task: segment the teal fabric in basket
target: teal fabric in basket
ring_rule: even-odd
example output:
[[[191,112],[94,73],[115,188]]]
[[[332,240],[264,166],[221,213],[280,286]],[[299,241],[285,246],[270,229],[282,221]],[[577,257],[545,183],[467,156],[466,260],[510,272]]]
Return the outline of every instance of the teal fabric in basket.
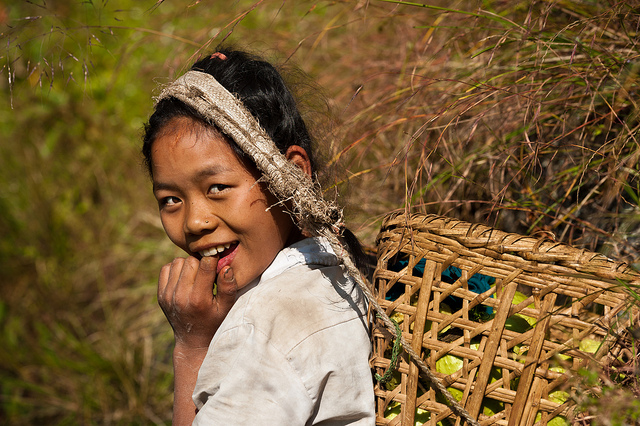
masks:
[[[484,274],[476,273],[468,280],[468,287],[470,291],[480,294],[490,289],[495,282],[495,278]],[[450,266],[441,274],[441,281],[452,284],[461,277],[462,271],[458,268],[454,266]],[[459,311],[462,307],[462,299],[452,295],[446,298],[443,302],[450,307],[452,312]],[[396,283],[386,295],[386,300],[396,300],[404,291],[404,285],[400,283]],[[493,310],[490,306],[478,305],[471,311],[481,315],[493,315]],[[414,276],[422,277],[426,263],[425,259],[421,259],[414,267],[412,272]],[[389,266],[389,269],[396,272],[401,270],[408,265],[408,260],[401,260]]]

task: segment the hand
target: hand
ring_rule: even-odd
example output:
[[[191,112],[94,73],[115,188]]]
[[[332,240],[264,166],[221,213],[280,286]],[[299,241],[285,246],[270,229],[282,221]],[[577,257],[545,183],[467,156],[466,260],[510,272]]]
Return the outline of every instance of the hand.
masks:
[[[237,286],[232,269],[228,266],[222,269],[220,275],[216,276],[218,257],[205,257],[199,261],[192,256],[186,259],[177,258],[171,263],[164,266],[160,273],[158,289],[158,301],[174,331],[175,345],[173,357],[174,361],[174,395],[173,426],[191,425],[196,415],[196,408],[191,398],[197,379],[198,371],[207,352],[210,341],[236,300]],[[213,295],[215,279],[217,278],[217,293]]]
[[[226,267],[216,276],[218,257],[204,257],[199,261],[194,257],[187,258],[177,258],[171,263],[164,266],[160,273],[158,288],[158,302],[173,329],[176,343],[176,350],[188,352],[202,350],[206,351],[213,336],[236,300],[237,286],[231,267]],[[217,277],[217,295],[213,294]]]

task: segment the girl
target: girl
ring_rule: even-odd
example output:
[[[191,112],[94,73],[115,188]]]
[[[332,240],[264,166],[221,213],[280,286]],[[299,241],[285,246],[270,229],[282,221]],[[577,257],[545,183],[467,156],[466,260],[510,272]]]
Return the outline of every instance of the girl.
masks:
[[[278,72],[268,63],[239,51],[225,48],[200,61],[162,93],[145,129],[143,153],[151,176],[163,226],[169,238],[189,255],[164,266],[159,274],[158,301],[174,331],[174,424],[269,425],[374,425],[373,383],[368,362],[370,350],[364,299],[335,252],[343,256],[342,243],[346,241],[356,255],[360,253],[356,238],[341,225],[341,210],[323,200],[314,180],[315,164],[310,137],[293,98]]]

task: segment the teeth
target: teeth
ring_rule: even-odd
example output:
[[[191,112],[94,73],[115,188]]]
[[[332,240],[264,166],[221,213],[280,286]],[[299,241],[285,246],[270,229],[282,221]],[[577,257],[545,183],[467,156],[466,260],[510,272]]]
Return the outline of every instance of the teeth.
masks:
[[[199,252],[201,256],[214,256],[219,253],[223,252],[224,250],[229,248],[231,244],[227,242],[227,244],[216,246],[206,250]]]

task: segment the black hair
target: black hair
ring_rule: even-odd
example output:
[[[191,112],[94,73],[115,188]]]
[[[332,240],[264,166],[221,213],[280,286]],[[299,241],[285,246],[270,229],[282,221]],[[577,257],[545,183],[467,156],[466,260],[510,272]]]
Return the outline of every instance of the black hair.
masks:
[[[308,154],[314,174],[317,167],[315,156],[315,146],[294,98],[278,70],[270,63],[246,52],[227,47],[218,49],[218,55],[209,56],[194,63],[190,69],[211,74],[219,83],[240,100],[274,142],[282,154],[291,146],[297,145],[303,148]],[[212,123],[191,107],[174,98],[165,98],[156,105],[155,111],[145,126],[142,151],[148,172],[152,177],[153,173],[151,162],[151,146],[169,121],[177,117],[189,117],[210,127]],[[236,144],[232,143],[234,150],[240,157],[248,159],[244,153]]]
[[[295,99],[279,71],[270,63],[252,54],[229,47],[216,49],[217,54],[211,55],[192,64],[191,70],[209,73],[224,87],[239,99],[267,133],[281,153],[285,153],[290,146],[295,145],[302,147],[306,152],[309,158],[313,175],[315,176],[317,167],[314,142],[302,117]],[[153,143],[162,133],[169,122],[174,118],[187,117],[201,123],[207,128],[218,131],[213,123],[190,106],[175,98],[163,98],[156,106],[154,111],[144,129],[142,153],[144,157],[144,163],[150,176],[153,177],[151,150]],[[359,269],[365,272],[367,261],[357,237],[350,230],[344,229],[343,238],[350,250]],[[230,138],[226,138],[237,155],[245,161],[254,162]]]

